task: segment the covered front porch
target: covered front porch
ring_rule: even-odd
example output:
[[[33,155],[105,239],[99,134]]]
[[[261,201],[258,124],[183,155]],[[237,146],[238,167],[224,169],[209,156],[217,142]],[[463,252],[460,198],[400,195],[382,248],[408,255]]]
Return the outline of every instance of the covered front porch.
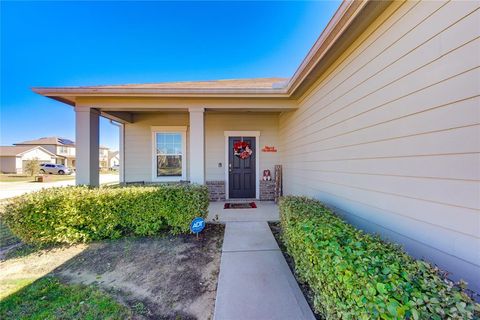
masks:
[[[219,201],[215,202],[210,202],[207,220],[210,221],[217,221],[222,223],[235,222],[262,222],[279,221],[279,210],[277,204],[271,201],[256,201],[257,208],[245,209],[225,209],[224,207],[225,201]]]
[[[280,113],[295,109],[294,104],[290,100],[230,99],[220,101],[213,99],[166,99],[126,98],[120,99],[98,98],[78,98],[75,106],[76,122],[77,164],[76,184],[98,186],[99,116],[107,117],[119,126],[120,142],[120,183],[157,183],[186,182],[208,185],[211,201],[221,201],[227,199],[242,199],[273,200],[273,181],[266,181],[262,181],[264,171],[268,170],[273,180],[274,166],[280,163],[279,154],[278,123]],[[239,145],[245,146],[250,154],[240,156]]]
[[[58,155],[56,157],[56,164],[61,164],[73,169],[75,168],[75,157],[70,157]]]

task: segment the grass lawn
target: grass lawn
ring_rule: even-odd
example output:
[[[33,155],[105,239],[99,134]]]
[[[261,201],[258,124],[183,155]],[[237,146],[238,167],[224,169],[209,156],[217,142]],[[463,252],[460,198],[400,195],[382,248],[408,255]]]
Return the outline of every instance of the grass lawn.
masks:
[[[34,176],[23,175],[19,174],[0,174],[0,182],[23,182],[34,181]],[[60,181],[71,180],[75,179],[75,175],[48,175],[49,179],[48,181]]]
[[[3,319],[116,319],[126,319],[131,317],[131,312],[127,307],[119,303],[107,294],[92,286],[76,285],[70,285],[64,284],[54,277],[45,277],[26,287],[13,295],[9,296],[0,302],[0,318]]]
[[[211,319],[213,312],[223,237],[224,226],[209,224],[197,239],[194,235],[166,236],[111,240],[65,247],[53,247],[40,250],[26,246],[16,248],[0,261],[0,319],[79,319],[122,319],[126,318],[145,319]]]

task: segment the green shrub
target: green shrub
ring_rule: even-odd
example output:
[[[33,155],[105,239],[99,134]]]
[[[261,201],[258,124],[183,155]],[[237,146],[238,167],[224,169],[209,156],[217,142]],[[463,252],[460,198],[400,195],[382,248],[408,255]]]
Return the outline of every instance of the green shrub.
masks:
[[[327,319],[473,319],[479,316],[479,305],[474,303],[461,287],[452,283],[440,275],[438,269],[423,261],[416,260],[408,255],[398,246],[382,241],[379,237],[364,233],[343,221],[318,201],[302,197],[286,197],[281,200],[280,206],[283,240],[289,253],[294,259],[296,271],[302,281],[308,283],[314,293],[314,308]]]
[[[162,185],[157,186],[106,188],[73,187],[44,189],[40,191],[21,196],[10,201],[5,207],[3,215],[4,220],[13,233],[27,243],[33,244],[66,243],[84,242],[108,238],[113,239],[128,235],[153,235],[165,229],[174,234],[188,232],[191,220],[197,216],[206,217],[208,206],[208,192],[205,186],[187,185]]]

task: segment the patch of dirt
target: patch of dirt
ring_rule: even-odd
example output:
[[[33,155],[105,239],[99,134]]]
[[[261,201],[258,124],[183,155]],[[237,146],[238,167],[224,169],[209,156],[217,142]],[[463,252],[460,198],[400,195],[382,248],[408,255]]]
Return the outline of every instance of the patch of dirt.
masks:
[[[134,312],[134,319],[211,319],[213,315],[224,230],[224,225],[216,224],[208,224],[200,236],[188,235],[141,238],[131,238],[93,243],[88,248],[53,271],[52,274],[69,283],[93,284],[110,293],[121,302],[127,305]]]
[[[287,262],[301,290],[307,301],[317,320],[322,320],[324,319],[321,315],[316,313],[314,307],[314,295],[313,291],[308,284],[301,281],[297,275],[295,271],[295,263],[293,259],[287,252],[287,250],[282,240],[282,229],[279,222],[268,222],[270,228],[281,250],[283,255]]]

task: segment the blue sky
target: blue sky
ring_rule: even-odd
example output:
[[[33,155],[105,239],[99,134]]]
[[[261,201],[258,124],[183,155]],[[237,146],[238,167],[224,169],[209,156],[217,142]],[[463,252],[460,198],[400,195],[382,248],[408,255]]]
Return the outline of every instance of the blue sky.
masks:
[[[71,107],[35,94],[29,88],[36,86],[67,86],[223,79],[262,77],[290,77],[320,34],[339,5],[340,1],[292,2],[94,2],[87,1],[27,2],[1,1],[1,46],[0,143],[4,145],[45,136],[58,136],[74,139],[74,113]],[[100,128],[101,144],[118,149],[118,129],[103,119]]]

